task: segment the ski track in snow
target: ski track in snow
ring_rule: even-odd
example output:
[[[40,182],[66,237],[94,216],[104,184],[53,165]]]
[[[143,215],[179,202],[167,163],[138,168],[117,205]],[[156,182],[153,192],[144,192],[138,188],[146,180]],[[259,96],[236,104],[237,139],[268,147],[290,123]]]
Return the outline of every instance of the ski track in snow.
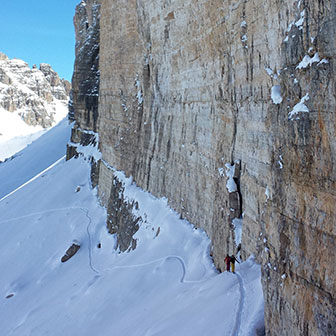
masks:
[[[97,274],[97,275],[89,285],[89,288],[101,275],[101,271],[95,268],[93,261],[92,250],[92,238],[90,232],[90,227],[92,223],[92,219],[89,214],[89,209],[84,207],[68,207],[64,208],[51,209],[40,212],[36,212],[23,216],[9,219],[0,223],[4,223],[37,215],[41,215],[52,212],[72,210],[80,210],[84,212],[89,222],[88,223],[86,229],[88,237],[88,248],[89,266],[92,271]],[[143,267],[160,262],[163,263],[170,259],[176,260],[180,263],[182,270],[182,274],[180,279],[180,283],[200,283],[206,281],[206,279],[203,280],[189,281],[185,279],[186,275],[186,264],[182,257],[175,255],[171,255],[144,263],[124,266],[116,266],[112,268],[107,268],[102,271],[106,272],[118,269],[126,269],[139,267]],[[239,336],[240,332],[242,315],[245,295],[245,291],[242,278],[239,273],[235,273],[239,283],[240,295],[239,304],[236,315],[236,319],[234,327],[232,331],[232,336]],[[64,159],[64,156],[44,170],[11,192],[0,199],[0,202],[4,200],[25,186],[32,182],[44,173],[51,169]],[[22,323],[12,331],[14,331],[22,325]]]
[[[186,265],[184,260],[182,257],[175,255],[171,255],[156,259],[145,263],[123,266],[116,266],[102,270],[98,270],[94,265],[92,253],[92,237],[90,233],[90,228],[92,223],[92,219],[89,214],[89,209],[84,207],[67,207],[61,208],[51,209],[39,212],[32,213],[27,215],[13,218],[0,222],[3,223],[22,219],[37,215],[41,215],[52,212],[75,210],[82,210],[89,221],[87,225],[86,230],[88,237],[88,250],[89,266],[92,271],[97,274],[90,282],[88,288],[90,288],[102,274],[102,272],[108,272],[117,269],[128,269],[132,268],[143,267],[161,262],[161,264],[168,260],[172,259],[178,261],[182,269],[182,274],[180,279],[180,283],[200,283],[205,281],[208,279],[190,281],[186,280]],[[236,320],[232,332],[232,336],[239,336],[241,327],[241,322],[245,295],[245,291],[242,278],[240,274],[236,272],[235,274],[238,280],[240,292],[239,304],[236,315]],[[22,185],[0,199],[0,202],[36,179],[44,173],[52,168],[64,159],[63,157]],[[13,332],[22,326],[23,322],[12,331]],[[24,320],[26,320],[28,316],[26,316]]]
[[[88,238],[89,259],[89,265],[92,271],[100,275],[100,272],[95,268],[93,264],[92,251],[92,244],[90,231],[90,227],[92,222],[92,218],[89,215],[89,209],[80,207],[80,209],[85,212],[86,217],[88,218],[89,222],[86,229],[87,230]]]
[[[244,304],[245,294],[245,290],[242,277],[241,276],[237,271],[235,274],[238,280],[240,292],[240,297],[239,304],[236,315],[236,319],[234,327],[232,332],[232,336],[238,336],[240,333],[241,323],[242,315]]]
[[[86,228],[87,233],[88,237],[89,262],[89,266],[94,273],[100,274],[100,272],[95,268],[93,264],[92,251],[92,240],[90,232],[90,227],[92,223],[92,219],[89,215],[89,209],[82,207],[67,207],[65,208],[61,208],[51,209],[39,212],[37,212],[22,216],[13,218],[3,221],[0,222],[0,224],[7,223],[12,221],[19,220],[27,218],[34,216],[46,214],[52,212],[58,212],[70,210],[80,210],[84,212],[89,221],[89,222]],[[13,192],[9,193],[12,194]],[[6,195],[5,198],[7,197]]]
[[[93,264],[92,249],[92,240],[90,232],[90,227],[93,219],[89,215],[89,209],[82,207],[68,207],[66,208],[51,209],[40,212],[33,213],[23,216],[9,219],[0,223],[4,223],[17,220],[26,218],[37,215],[41,215],[52,212],[61,211],[76,209],[82,210],[85,214],[89,221],[86,230],[88,235],[89,251],[89,265],[93,272],[100,275],[100,271],[95,268]],[[136,265],[122,266],[116,266],[112,268],[103,270],[106,271],[110,271],[114,269],[120,268],[124,268],[141,267],[160,262],[164,262],[170,259],[174,259],[178,261],[182,268],[182,275],[180,281],[182,283],[199,283],[207,280],[191,281],[185,280],[186,272],[186,266],[185,262],[182,257],[174,255],[169,256],[163,257],[149,262]],[[44,173],[48,171],[54,167],[63,160],[64,160],[65,156],[63,156],[48,167],[23,184],[0,199],[0,202],[4,200],[16,192],[35,180]]]
[[[112,271],[116,269],[127,269],[131,268],[144,267],[153,264],[161,262],[162,263],[170,259],[177,260],[180,264],[182,268],[182,275],[180,279],[181,284],[182,283],[200,283],[205,281],[208,279],[204,280],[194,281],[185,280],[186,274],[186,265],[184,260],[182,257],[175,255],[171,255],[160,258],[144,263],[131,265],[123,266],[115,266],[111,268],[107,268],[103,270],[106,271]]]
[[[111,268],[107,268],[103,270],[98,270],[94,265],[92,253],[92,238],[90,232],[90,227],[92,223],[92,219],[89,215],[89,209],[82,207],[66,207],[62,208],[51,209],[39,212],[36,212],[22,216],[16,217],[0,222],[0,224],[6,223],[27,218],[34,216],[46,214],[52,212],[64,211],[73,210],[80,210],[84,212],[89,221],[86,229],[88,237],[89,262],[89,266],[93,272],[99,275],[103,272],[107,272],[116,269],[127,269],[131,268],[142,267],[161,262],[163,263],[168,260],[171,259],[177,260],[180,264],[182,269],[182,274],[180,280],[181,283],[200,283],[205,281],[208,279],[191,281],[185,279],[186,275],[186,265],[184,260],[182,257],[175,255],[171,255],[160,258],[144,263],[132,265],[122,266],[115,266]]]

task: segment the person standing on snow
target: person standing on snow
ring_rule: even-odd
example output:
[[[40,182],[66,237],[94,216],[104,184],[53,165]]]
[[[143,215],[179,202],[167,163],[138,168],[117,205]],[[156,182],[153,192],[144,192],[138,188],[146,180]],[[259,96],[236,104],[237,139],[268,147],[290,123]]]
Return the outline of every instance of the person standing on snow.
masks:
[[[230,266],[231,258],[227,253],[226,259],[225,257],[224,261],[226,264],[226,271],[230,272]]]
[[[240,263],[235,257],[233,254],[230,258],[231,265],[231,269],[234,274],[235,272],[235,262],[236,260],[239,264]]]

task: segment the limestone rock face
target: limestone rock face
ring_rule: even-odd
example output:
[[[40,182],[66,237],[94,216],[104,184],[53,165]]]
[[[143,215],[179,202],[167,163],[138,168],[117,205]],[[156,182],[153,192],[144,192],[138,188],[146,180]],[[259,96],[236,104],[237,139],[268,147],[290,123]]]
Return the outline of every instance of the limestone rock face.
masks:
[[[240,240],[234,223],[237,218],[242,225],[241,252],[243,259],[253,253],[262,265],[266,331],[268,335],[335,335],[336,325],[336,269],[335,265],[336,201],[336,116],[335,109],[336,3],[330,0],[320,1],[264,1],[180,0],[159,2],[140,0],[123,1],[119,0],[106,0],[102,3],[100,23],[100,45],[96,46],[97,34],[85,34],[85,13],[92,13],[97,1],[82,1],[77,10],[78,64],[74,75],[77,93],[74,105],[77,127],[90,127],[99,133],[103,159],[97,168],[96,181],[102,202],[108,207],[111,221],[116,224],[118,220],[110,206],[117,199],[113,187],[114,176],[110,166],[132,176],[138,185],[159,197],[164,196],[181,215],[197,226],[205,229],[212,241],[212,254],[217,267],[224,269],[224,255],[235,253]],[[92,77],[98,80],[95,61],[84,61],[81,46],[84,38],[87,50],[99,51],[99,68],[100,74],[98,115],[85,104]],[[132,218],[124,230],[131,234],[137,228]]]
[[[133,209],[137,209],[138,205],[137,203],[125,200],[124,193],[124,188],[121,183],[115,176],[112,182],[111,180],[111,190],[109,200],[108,208],[108,213],[107,226],[110,234],[116,234],[117,240],[116,247],[119,251],[124,252],[136,248],[136,240],[132,237],[138,230],[142,222],[142,218],[134,215]]]
[[[76,55],[73,78],[72,79],[72,98],[74,107],[73,112],[77,127],[95,130],[98,116],[98,102],[99,80],[99,44],[100,0],[83,0],[76,8],[76,13],[74,19],[74,23],[76,35]]]
[[[72,87],[69,114],[70,118],[76,121],[71,134],[71,141],[74,143],[79,143],[84,146],[93,141],[94,137],[90,131],[96,131],[97,127],[98,113],[98,103],[99,81],[100,76],[99,67],[100,26],[100,14],[101,0],[82,0],[76,8],[76,12],[74,18],[74,24],[76,36],[76,56],[72,81]],[[93,161],[91,174],[93,186],[98,183],[98,165]],[[67,159],[77,155],[76,147],[69,144],[67,150]]]
[[[68,105],[69,93],[71,86],[69,82],[59,78],[58,74],[47,64],[41,64],[39,71],[35,65],[32,69],[24,61],[17,59],[9,59],[6,55],[1,53],[0,56],[0,107],[10,112],[18,112],[27,124],[35,126],[40,125],[43,127],[50,127],[55,122],[54,117],[57,107],[60,103],[63,107]]]
[[[53,96],[57,99],[60,100],[67,100],[69,96],[71,88],[71,86],[69,82],[63,79],[60,79],[58,75],[52,68],[49,64],[43,63],[41,64],[40,65],[40,69],[49,83],[51,87]]]

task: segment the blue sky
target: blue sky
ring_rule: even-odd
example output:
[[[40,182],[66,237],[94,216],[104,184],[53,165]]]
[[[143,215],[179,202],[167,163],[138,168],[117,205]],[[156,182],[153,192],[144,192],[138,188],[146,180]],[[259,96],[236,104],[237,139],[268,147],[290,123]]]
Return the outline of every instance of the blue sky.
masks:
[[[75,39],[73,24],[73,18],[76,6],[81,0],[1,0],[0,13],[0,51],[12,58],[18,58],[24,60],[32,66],[34,64],[49,63],[60,76],[70,81],[73,71]]]

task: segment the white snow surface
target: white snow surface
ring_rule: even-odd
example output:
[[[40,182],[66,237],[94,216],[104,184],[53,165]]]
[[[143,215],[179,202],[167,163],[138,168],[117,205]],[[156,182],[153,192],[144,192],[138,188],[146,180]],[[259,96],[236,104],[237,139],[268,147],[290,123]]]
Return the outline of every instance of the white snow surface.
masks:
[[[4,161],[5,159],[9,158],[24,148],[46,132],[46,130],[41,126],[31,126],[24,122],[22,118],[19,114],[22,111],[8,112],[0,106],[0,161]],[[68,107],[61,101],[55,100],[56,112],[54,115],[55,125],[65,118],[68,113]]]
[[[236,246],[237,246],[241,243],[242,231],[243,219],[241,218],[234,218],[232,222],[234,226],[235,234],[235,238]]]
[[[203,231],[195,228],[168,207],[166,199],[158,199],[143,191],[121,172],[115,172],[124,184],[126,198],[138,200],[139,206],[138,213],[148,218],[136,234],[138,248],[128,253],[119,253],[114,249],[115,237],[106,232],[106,210],[99,205],[96,193],[90,186],[90,164],[82,157],[65,162],[55,154],[65,149],[70,129],[66,122],[62,122],[35,141],[11,160],[0,164],[0,179],[7,182],[5,188],[1,183],[0,218],[0,329],[2,335],[20,336],[25,335],[82,335],[154,336],[255,335],[256,328],[263,327],[263,297],[260,278],[260,268],[252,258],[237,266],[236,273],[217,273],[209,256],[210,241]],[[64,264],[60,260],[73,241],[82,245],[77,254]],[[34,179],[43,169],[44,173]],[[17,188],[15,192],[5,197]]]
[[[229,193],[235,192],[238,190],[237,187],[237,186],[233,178],[234,175],[235,165],[231,165],[230,163],[226,163],[225,165],[226,169],[226,175],[228,178],[226,185],[226,187]]]
[[[77,148],[76,149],[77,153],[82,154],[84,157],[89,158],[93,158],[95,162],[98,162],[102,157],[101,153],[98,148],[98,141],[95,145],[93,144],[86,146],[81,145],[77,143],[69,142],[69,146],[70,145]]]
[[[0,164],[0,199],[26,182],[51,165],[65,155],[66,144],[70,136],[71,126],[65,118],[63,121],[45,133],[26,148],[15,155],[13,159]]]
[[[281,87],[280,85],[276,85],[271,88],[271,98],[274,104],[279,104],[281,103],[283,99],[281,95]]]
[[[42,135],[44,131],[41,126],[35,126],[37,127],[27,125],[18,114],[16,111],[12,113],[7,111],[0,107],[0,161],[4,161],[5,159],[10,157],[25,147],[37,138]]]
[[[302,26],[303,26],[305,15],[305,10],[303,10],[300,14],[300,18],[299,20],[295,22],[295,24],[299,29],[300,30],[304,29],[303,28]]]
[[[312,66],[313,63],[317,63],[320,62],[319,54],[317,53],[315,53],[313,57],[308,56],[310,55],[305,55],[301,62],[300,62],[296,68],[297,69],[307,68],[308,66]]]
[[[302,98],[298,104],[296,104],[292,110],[293,111],[290,111],[288,115],[289,119],[289,120],[293,120],[296,115],[300,112],[304,112],[305,113],[309,112],[309,111],[308,107],[304,104],[310,98],[308,93],[303,97]],[[299,117],[296,117],[296,119],[299,119]]]

